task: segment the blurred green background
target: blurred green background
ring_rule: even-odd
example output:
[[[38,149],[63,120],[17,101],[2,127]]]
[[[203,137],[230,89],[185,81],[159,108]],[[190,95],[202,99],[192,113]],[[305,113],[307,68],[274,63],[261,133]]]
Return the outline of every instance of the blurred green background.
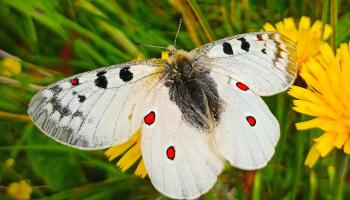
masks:
[[[0,199],[9,199],[5,189],[11,183],[26,179],[33,189],[31,198],[66,199],[166,199],[153,188],[148,178],[141,179],[133,175],[133,169],[123,173],[105,159],[104,151],[79,151],[54,142],[34,127],[26,115],[28,102],[38,88],[73,74],[90,70],[103,66],[126,62],[138,58],[160,57],[161,50],[134,46],[133,41],[166,46],[173,43],[180,13],[183,13],[184,25],[178,38],[177,47],[189,50],[213,40],[244,32],[259,31],[266,22],[274,23],[290,16],[297,22],[303,15],[311,17],[313,21],[319,19],[326,23],[330,23],[330,1],[305,0],[187,0],[154,1],[80,0],[0,0],[0,58],[2,63],[0,69]],[[281,125],[281,137],[272,161],[264,169],[253,172],[247,172],[228,166],[212,189],[201,199],[332,199],[331,195],[335,169],[334,162],[334,153],[317,163],[312,170],[303,164],[314,137],[321,133],[316,130],[305,132],[295,131],[294,123],[302,118],[291,110],[291,98],[284,93],[265,99]],[[336,38],[336,44],[350,40],[350,2],[337,0],[338,10]],[[345,176],[344,199],[350,199],[350,176]],[[15,56],[10,70],[3,59],[11,55]]]

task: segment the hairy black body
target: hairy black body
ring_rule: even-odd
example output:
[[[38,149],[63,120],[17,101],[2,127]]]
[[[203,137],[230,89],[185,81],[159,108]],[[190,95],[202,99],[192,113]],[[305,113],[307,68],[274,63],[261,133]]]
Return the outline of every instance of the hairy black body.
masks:
[[[220,115],[223,109],[222,102],[223,102],[219,96],[216,83],[210,76],[210,70],[208,66],[202,66],[208,64],[207,63],[192,57],[186,52],[181,51],[174,54],[168,65],[168,76],[165,84],[169,87],[169,92],[170,100],[174,102],[178,106],[182,113],[183,120],[189,124],[201,130],[205,131],[216,125],[220,119]]]

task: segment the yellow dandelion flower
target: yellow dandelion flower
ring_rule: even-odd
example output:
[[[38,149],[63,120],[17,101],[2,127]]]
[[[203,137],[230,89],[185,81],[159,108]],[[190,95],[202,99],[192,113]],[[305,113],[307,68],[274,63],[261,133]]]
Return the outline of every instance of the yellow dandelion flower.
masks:
[[[8,77],[12,77],[12,76],[20,74],[22,70],[21,65],[21,63],[17,60],[13,58],[9,57],[7,57],[3,59],[0,64],[0,75],[6,76]]]
[[[297,57],[297,65],[299,71],[303,63],[307,62],[310,58],[314,56],[319,54],[319,47],[323,42],[329,38],[332,33],[331,26],[327,24],[325,25],[319,20],[315,21],[311,26],[311,18],[303,16],[300,20],[297,28],[293,18],[286,18],[282,21],[277,22],[274,27],[271,23],[267,23],[262,27],[267,31],[278,32],[285,36],[291,40],[296,43]]]
[[[140,176],[138,177],[144,178],[147,174],[146,168],[145,168],[143,159],[141,157],[141,149],[140,142],[142,131],[140,127],[133,135],[129,140],[124,143],[109,148],[105,153],[105,154],[109,161],[111,161],[122,155],[123,155],[116,164],[123,172],[125,171],[135,164],[139,161],[135,171],[135,175]],[[161,59],[167,60],[169,57],[169,53],[168,51],[164,51],[161,55]],[[138,62],[141,59],[137,59]]]
[[[30,197],[32,192],[32,188],[30,184],[23,180],[22,180],[18,182],[12,182],[7,188],[7,193],[10,198],[17,200],[23,200],[30,199]]]
[[[314,139],[315,143],[312,147],[304,163],[310,167],[315,164],[319,157],[324,157],[330,153],[335,147],[343,150],[346,154],[350,154],[350,104],[348,103],[350,100],[350,52],[349,48],[350,44],[342,44],[335,55],[331,48],[328,44],[325,43],[320,46],[320,55],[311,59],[303,65],[300,75],[306,82],[308,88],[304,88],[296,86],[292,86],[288,93],[296,99],[293,101],[295,110],[300,113],[314,117],[313,119],[304,122],[300,122],[296,124],[297,129],[302,130],[317,128],[323,129],[324,133],[319,137]]]
[[[14,165],[15,161],[13,158],[11,158],[7,159],[4,163],[4,166],[8,167],[9,168],[10,168]]]

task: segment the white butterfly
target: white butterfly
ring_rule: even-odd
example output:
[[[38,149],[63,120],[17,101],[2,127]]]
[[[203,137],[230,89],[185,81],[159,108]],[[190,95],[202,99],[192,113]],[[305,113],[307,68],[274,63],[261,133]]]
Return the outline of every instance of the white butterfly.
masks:
[[[126,142],[141,126],[141,150],[146,169],[151,181],[157,190],[172,198],[196,198],[210,189],[223,169],[225,159],[236,167],[249,170],[258,169],[266,165],[272,156],[280,133],[278,122],[259,96],[272,95],[285,90],[290,86],[296,77],[295,54],[294,45],[278,33],[266,32],[256,32],[228,37],[200,47],[190,52],[172,49],[169,60],[153,59],[140,62],[131,62],[99,69],[73,76],[50,85],[34,96],[29,105],[29,114],[37,126],[50,137],[64,144],[81,149],[102,149]]]

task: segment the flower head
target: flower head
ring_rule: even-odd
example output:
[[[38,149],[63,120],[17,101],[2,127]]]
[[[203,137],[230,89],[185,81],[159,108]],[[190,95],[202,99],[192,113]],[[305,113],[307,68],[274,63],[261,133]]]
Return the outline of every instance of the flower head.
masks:
[[[302,64],[308,61],[312,57],[319,54],[319,45],[329,38],[332,32],[331,26],[327,25],[323,25],[322,21],[316,20],[311,26],[311,18],[303,16],[300,20],[297,28],[293,18],[286,18],[282,21],[277,22],[274,26],[267,22],[263,27],[267,31],[271,31],[276,32],[276,31],[280,33],[291,40],[296,43],[297,57],[297,66],[300,71]]]
[[[22,180],[18,182],[12,182],[7,188],[7,193],[10,198],[18,200],[23,200],[30,199],[30,198],[32,191],[32,187],[26,181]]]
[[[0,75],[1,75],[5,76],[10,77],[20,74],[22,70],[21,63],[17,60],[13,58],[9,57],[7,57],[0,61]]]
[[[296,124],[297,129],[302,130],[315,128],[319,128],[325,132],[322,135],[314,140],[315,142],[308,155],[305,164],[312,167],[320,156],[324,157],[335,147],[343,150],[346,154],[350,154],[350,104],[348,103],[350,100],[350,55],[349,44],[342,44],[335,55],[328,44],[322,44],[320,47],[320,55],[311,59],[303,65],[300,75],[306,82],[308,88],[304,88],[296,86],[292,86],[289,92],[290,95],[296,98],[294,101],[294,111],[314,117],[313,119],[304,122],[300,122]]]

